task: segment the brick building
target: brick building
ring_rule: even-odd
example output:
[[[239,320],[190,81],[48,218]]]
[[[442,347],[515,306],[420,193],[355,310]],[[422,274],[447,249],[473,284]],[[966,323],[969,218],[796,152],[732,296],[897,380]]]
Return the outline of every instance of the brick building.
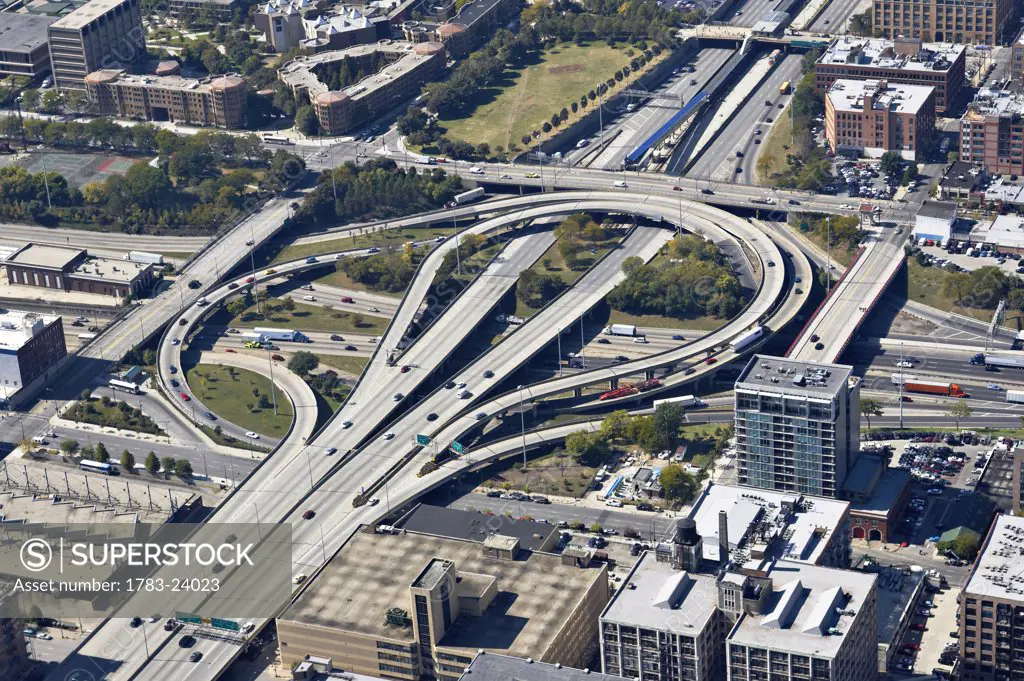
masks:
[[[815,63],[815,87],[821,93],[825,93],[837,79],[870,80],[884,80],[891,84],[901,84],[933,87],[935,91],[935,110],[940,116],[956,105],[965,92],[965,46],[948,43],[926,43],[918,39],[898,39],[894,40],[872,39],[845,36],[835,40]]]
[[[906,469],[890,468],[883,457],[867,453],[861,453],[845,481],[841,496],[850,502],[849,514],[852,538],[873,541],[889,541],[890,532],[896,529],[911,494],[910,473]]]
[[[85,76],[97,70],[127,66],[146,57],[145,32],[142,26],[140,0],[92,0],[86,4],[59,19],[49,26],[48,36],[50,56],[55,86],[62,90],[85,90]]]
[[[1005,35],[1012,27],[1010,20],[1014,16],[1013,0],[974,0],[970,3],[959,0],[873,0],[872,25],[873,33],[888,38],[908,36],[929,40],[991,45],[1004,44],[1013,36]]]
[[[186,78],[176,75],[131,75],[115,68],[91,72],[85,79],[87,95],[99,114],[153,121],[170,121],[192,125],[211,126],[233,129],[243,127],[247,94],[245,81],[237,75],[226,75],[202,79]]]
[[[825,128],[827,145],[834,153],[849,150],[859,155],[877,158],[889,151],[897,152],[906,160],[916,160],[922,156],[922,152],[931,146],[935,128],[934,88],[899,84],[890,84],[886,81],[840,79],[833,83],[825,97]]]
[[[963,162],[982,166],[988,173],[1015,175],[1024,173],[1024,104],[1024,94],[1006,91],[981,90],[962,117],[960,123],[960,158]]]
[[[36,244],[30,242],[6,258],[5,265],[9,284],[108,295],[123,299],[126,295],[139,296],[151,289],[154,278],[152,265],[148,263],[89,256],[86,250]]]
[[[9,311],[0,315],[0,398],[6,401],[9,397],[44,373],[66,355],[66,344],[61,317],[26,312]]]

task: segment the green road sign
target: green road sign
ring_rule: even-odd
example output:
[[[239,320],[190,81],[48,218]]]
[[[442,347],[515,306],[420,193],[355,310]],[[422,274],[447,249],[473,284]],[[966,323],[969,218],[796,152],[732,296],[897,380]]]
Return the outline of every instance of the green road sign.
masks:
[[[453,441],[450,446],[451,450],[456,453],[461,454],[464,452],[464,448],[462,444],[456,441]]]
[[[240,631],[240,625],[234,621],[215,618],[211,618],[211,625],[213,628],[234,631]]]
[[[200,625],[202,622],[200,617],[196,615],[189,613],[175,612],[175,619],[180,622],[188,624]]]
[[[430,444],[431,440],[429,436],[421,434],[417,434],[415,438],[416,440],[416,444],[422,446],[426,446]]]

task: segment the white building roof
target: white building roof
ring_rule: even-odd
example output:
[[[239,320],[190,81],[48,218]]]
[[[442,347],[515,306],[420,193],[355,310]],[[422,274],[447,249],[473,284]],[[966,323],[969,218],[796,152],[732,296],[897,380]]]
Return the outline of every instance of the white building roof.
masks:
[[[719,512],[725,510],[727,518],[727,527],[730,550],[742,548],[748,556],[752,546],[766,544],[775,539],[771,554],[762,559],[748,559],[742,566],[759,569],[772,558],[813,564],[818,562],[831,536],[848,511],[849,502],[832,499],[794,495],[775,491],[727,485],[711,485],[691,513],[703,542],[704,559],[719,562]],[[784,511],[783,506],[798,509],[791,513]]]
[[[0,352],[15,352],[51,323],[59,319],[58,316],[40,314],[35,312],[9,311],[0,315]]]
[[[888,83],[883,86],[884,81],[871,79],[867,80],[837,79],[829,89],[826,95],[837,112],[864,112],[865,98],[873,95],[872,110],[883,111],[887,110],[900,113],[915,114],[919,113],[935,89],[928,86],[907,85],[896,83]]]
[[[852,64],[887,69],[896,69],[911,72],[946,72],[966,50],[966,45],[937,42],[922,42],[917,55],[896,53],[894,40],[845,36],[836,39],[818,60],[817,64]]]
[[[964,590],[966,594],[999,598],[1024,602],[1024,522],[1024,518],[1001,514],[996,519]]]
[[[1017,215],[1000,215],[989,225],[987,230],[983,227],[972,231],[972,237],[984,237],[984,243],[1007,248],[1024,248],[1024,217]]]

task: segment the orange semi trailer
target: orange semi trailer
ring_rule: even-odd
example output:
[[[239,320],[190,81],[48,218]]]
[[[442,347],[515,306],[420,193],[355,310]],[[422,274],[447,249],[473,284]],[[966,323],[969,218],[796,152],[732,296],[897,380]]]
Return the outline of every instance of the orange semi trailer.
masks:
[[[907,376],[905,377],[899,374],[892,374],[892,383],[897,386],[902,382],[904,391],[919,393],[964,398],[968,397],[967,393],[962,390],[958,384],[949,382],[929,381],[920,380],[915,377]]]

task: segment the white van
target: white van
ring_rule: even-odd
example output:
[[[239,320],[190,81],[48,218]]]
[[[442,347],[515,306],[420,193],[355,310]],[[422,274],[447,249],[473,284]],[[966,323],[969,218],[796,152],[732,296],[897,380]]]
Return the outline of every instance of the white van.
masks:
[[[38,435],[33,437],[32,438],[32,443],[40,445],[45,445],[47,441],[44,436]]]
[[[620,500],[612,498],[613,499],[609,499],[605,502],[608,507],[620,508],[623,507],[623,503]]]
[[[467,389],[463,388],[465,389],[460,390],[457,396],[461,399],[467,399],[471,396],[471,392]]]
[[[474,166],[470,168],[470,173],[478,175],[482,175],[484,174],[484,170],[482,168],[475,166]]]
[[[209,303],[206,297],[200,297],[196,303],[200,306],[205,306]]]

